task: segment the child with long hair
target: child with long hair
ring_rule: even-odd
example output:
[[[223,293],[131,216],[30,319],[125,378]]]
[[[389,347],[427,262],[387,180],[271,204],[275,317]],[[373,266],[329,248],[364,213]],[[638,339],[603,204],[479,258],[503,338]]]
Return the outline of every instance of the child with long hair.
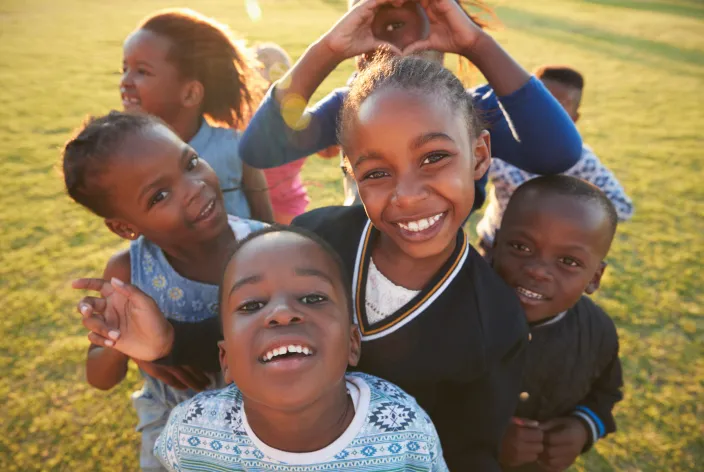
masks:
[[[393,0],[350,0],[350,10],[331,29],[308,48],[288,73],[271,88],[242,137],[239,152],[245,162],[256,168],[274,167],[313,154],[339,143],[336,131],[344,99],[349,92],[349,87],[338,88],[307,110],[305,105],[327,76],[344,60],[356,57],[358,70],[362,71],[379,50],[401,55],[420,55],[424,58],[442,63],[447,52],[457,54],[477,68],[487,80],[489,84],[467,91],[474,105],[482,114],[492,137],[491,155],[526,171],[538,174],[552,174],[565,171],[577,162],[581,154],[581,138],[570,118],[539,80],[529,75],[483,28],[485,24],[479,15],[471,14],[464,10],[462,4],[489,11],[482,1],[436,0],[409,1]],[[486,175],[475,183],[474,209],[481,207],[485,198]],[[353,176],[346,175],[346,201],[358,202]]]
[[[112,232],[131,242],[129,249],[119,251],[107,262],[103,275],[106,280],[116,278],[135,285],[151,296],[162,313],[168,318],[190,323],[218,316],[218,274],[212,269],[221,266],[237,240],[262,227],[261,223],[226,215],[224,198],[214,171],[197,153],[160,120],[149,115],[112,112],[108,115],[91,121],[64,147],[63,166],[66,188],[72,198],[101,218]],[[143,470],[163,470],[152,452],[154,442],[161,431],[172,408],[205,388],[216,388],[225,385],[217,368],[208,373],[192,367],[187,360],[184,365],[169,367],[138,361],[145,378],[144,387],[132,397],[139,419],[138,429],[142,434],[141,466]],[[110,389],[122,381],[126,374],[129,357],[92,337],[86,363],[86,377],[91,385],[102,390]],[[82,305],[81,312],[87,317],[91,312],[90,305]],[[216,355],[217,348],[214,342],[209,351]]]
[[[227,27],[210,18],[188,9],[172,9],[158,12],[146,18],[126,39],[123,48],[123,72],[120,89],[124,109],[128,111],[141,111],[160,117],[211,166],[218,177],[223,192],[228,213],[236,216],[264,221],[272,221],[272,213],[267,191],[267,184],[262,172],[242,162],[238,153],[240,134],[248,122],[259,98],[265,90],[265,86],[254,66],[254,59],[243,43],[234,40]]]
[[[414,397],[436,425],[449,470],[499,471],[498,453],[500,441],[517,406],[528,328],[515,291],[508,287],[472,247],[462,227],[474,204],[475,182],[483,176],[490,163],[489,138],[473,102],[458,78],[438,63],[415,57],[376,59],[357,77],[346,99],[340,122],[340,136],[350,173],[354,175],[363,205],[320,208],[297,217],[292,224],[316,232],[340,254],[350,279],[354,316],[362,336],[362,357],[356,369],[394,383]],[[137,289],[120,286],[120,297],[107,304],[123,306],[118,319],[131,319],[139,325],[150,323],[149,335],[145,337],[135,325],[126,324],[115,334],[114,348],[151,361],[164,356],[170,362],[198,357],[196,345],[211,344],[219,338],[219,326],[214,320],[194,324],[166,323],[161,315],[137,316],[149,302]],[[99,311],[83,323],[98,337],[106,339],[112,323]],[[200,355],[202,364],[217,365],[217,359]],[[199,337],[199,343],[184,342],[183,335]]]

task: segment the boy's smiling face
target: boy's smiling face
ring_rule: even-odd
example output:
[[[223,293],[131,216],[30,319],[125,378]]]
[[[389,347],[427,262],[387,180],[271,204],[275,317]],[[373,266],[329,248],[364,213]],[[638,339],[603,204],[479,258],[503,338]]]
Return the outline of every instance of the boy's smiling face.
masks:
[[[347,153],[365,209],[374,226],[391,240],[402,252],[415,259],[437,256],[454,244],[457,232],[469,214],[474,201],[474,181],[484,174],[490,162],[488,136],[484,134],[478,138],[472,138],[469,124],[461,112],[432,93],[426,94],[389,87],[375,92],[363,102],[351,128]]]
[[[506,283],[516,290],[529,322],[536,322],[556,315],[572,307],[585,291],[590,294],[598,288],[605,265],[603,261],[610,247],[613,231],[607,212],[593,200],[563,195],[540,195],[532,189],[522,194],[520,201],[508,208],[495,241],[493,266]]]
[[[220,343],[220,358],[226,380],[235,382],[247,400],[278,411],[294,411],[311,405],[336,389],[345,389],[344,375],[348,365],[357,365],[360,348],[360,337],[351,320],[347,291],[336,263],[326,251],[311,240],[293,232],[279,231],[258,236],[245,244],[229,262],[223,278],[221,308],[224,338]]]

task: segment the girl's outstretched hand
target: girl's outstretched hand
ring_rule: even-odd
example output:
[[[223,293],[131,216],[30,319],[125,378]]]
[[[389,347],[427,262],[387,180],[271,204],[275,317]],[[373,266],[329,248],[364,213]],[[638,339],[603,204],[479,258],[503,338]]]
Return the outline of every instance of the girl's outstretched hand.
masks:
[[[476,43],[484,34],[481,28],[472,21],[455,0],[420,0],[419,2],[427,15],[429,23],[429,32],[427,38],[415,42],[404,49],[403,54],[408,55],[421,51],[428,50],[465,55],[472,51]]]
[[[127,284],[115,278],[109,280],[85,278],[74,281],[72,285],[74,289],[84,289],[99,292],[101,297],[84,297],[78,304],[78,310],[81,314],[83,326],[90,330],[88,337],[93,344],[112,348],[134,359],[153,361],[169,354],[173,343],[173,328],[160,311],[154,300],[133,285]]]
[[[407,0],[363,0],[343,16],[326,34],[322,40],[334,55],[338,57],[340,61],[385,47],[389,52],[400,55],[401,51],[396,47],[375,37],[372,30],[372,23],[378,9],[382,6],[387,5],[400,6]]]

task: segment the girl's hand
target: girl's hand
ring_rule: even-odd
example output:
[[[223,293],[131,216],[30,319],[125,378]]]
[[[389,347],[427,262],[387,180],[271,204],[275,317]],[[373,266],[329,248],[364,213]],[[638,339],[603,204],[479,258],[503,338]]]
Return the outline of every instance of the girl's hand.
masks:
[[[112,348],[134,359],[153,361],[169,354],[173,343],[173,328],[160,311],[154,300],[132,285],[113,278],[111,282],[101,279],[80,279],[73,282],[72,286],[76,289],[85,289],[99,292],[102,297],[85,297],[78,303],[78,310],[83,316],[83,325],[92,332],[87,336],[93,344]]]
[[[429,33],[427,38],[415,42],[404,49],[403,54],[408,55],[421,51],[428,50],[466,55],[473,50],[476,43],[484,34],[481,28],[472,21],[455,0],[419,0],[428,18],[429,24]]]
[[[372,23],[378,9],[384,5],[401,6],[406,0],[363,0],[341,18],[325,35],[322,40],[332,53],[342,61],[349,58],[382,48],[400,56],[401,51],[396,47],[375,37],[372,31]]]

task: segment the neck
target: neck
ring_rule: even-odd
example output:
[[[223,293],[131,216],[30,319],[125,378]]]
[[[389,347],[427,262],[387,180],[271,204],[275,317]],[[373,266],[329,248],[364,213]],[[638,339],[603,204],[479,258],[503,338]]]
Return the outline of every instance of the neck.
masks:
[[[318,400],[313,404],[298,410],[288,411],[275,410],[246,398],[244,400],[245,410],[250,427],[261,441],[273,448],[288,452],[300,453],[317,451],[331,444],[344,433],[354,418],[354,406],[351,399],[347,393],[345,382],[343,377],[340,388],[335,389],[334,393]]]
[[[203,120],[202,116],[200,114],[194,115],[188,111],[184,111],[169,121],[168,124],[180,138],[183,142],[188,143],[196,135],[200,128]]]
[[[219,280],[218,276],[221,266],[236,243],[236,238],[228,223],[217,236],[207,241],[188,241],[187,244],[161,247],[168,261],[176,272],[189,279],[205,283],[218,284]]]
[[[455,249],[456,245],[456,238],[453,238],[451,244],[438,254],[424,258],[413,258],[400,249],[390,238],[382,233],[378,238],[378,242],[372,250],[372,256],[377,267],[387,278],[396,284],[411,290],[422,290],[449,258]]]

